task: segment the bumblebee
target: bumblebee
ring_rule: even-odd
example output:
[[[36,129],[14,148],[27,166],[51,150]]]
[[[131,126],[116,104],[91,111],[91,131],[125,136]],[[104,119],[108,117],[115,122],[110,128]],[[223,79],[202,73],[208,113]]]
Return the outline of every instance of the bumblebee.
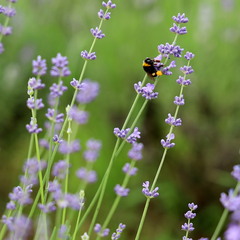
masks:
[[[152,78],[163,75],[162,71],[160,70],[163,66],[163,63],[160,63],[160,60],[148,58],[147,58],[143,61],[143,65],[142,65],[144,70],[148,75],[149,76]]]

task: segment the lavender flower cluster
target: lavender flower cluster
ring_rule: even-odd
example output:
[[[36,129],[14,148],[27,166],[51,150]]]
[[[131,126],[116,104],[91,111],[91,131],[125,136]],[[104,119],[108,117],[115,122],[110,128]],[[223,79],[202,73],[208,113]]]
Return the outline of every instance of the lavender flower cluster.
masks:
[[[5,17],[5,21],[2,25],[0,22],[0,53],[1,55],[4,51],[4,47],[2,41],[3,36],[7,36],[12,34],[12,27],[8,26],[8,23],[9,19],[16,15],[16,11],[12,6],[12,4],[17,2],[17,0],[8,0],[8,5],[6,6],[0,5],[0,14],[3,14]]]

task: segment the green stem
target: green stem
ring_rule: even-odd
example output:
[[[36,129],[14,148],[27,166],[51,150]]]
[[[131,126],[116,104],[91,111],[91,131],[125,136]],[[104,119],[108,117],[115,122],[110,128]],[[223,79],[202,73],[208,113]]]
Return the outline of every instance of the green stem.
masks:
[[[78,232],[78,228],[80,221],[81,212],[82,209],[81,206],[78,212],[77,220],[75,226],[74,232],[73,235],[72,240],[75,240],[77,232]],[[79,195],[80,199],[84,199],[84,195],[85,195],[84,191],[81,190]]]
[[[69,168],[68,167],[65,179],[65,184],[64,189],[66,195],[68,191],[69,172]],[[67,123],[69,123],[67,132],[68,136],[68,145],[70,145],[71,137],[71,120],[69,120],[69,122]],[[62,219],[62,224],[63,226],[65,222],[66,212],[66,206],[63,210]],[[69,152],[66,156],[66,160],[68,166],[69,165],[70,155],[70,154]]]
[[[106,187],[108,179],[110,174],[114,159],[115,159],[115,155],[119,144],[119,138],[118,138],[113,151],[112,156],[107,169],[103,179],[102,181],[102,185],[100,194],[97,205],[89,228],[88,234],[89,238],[91,234],[96,221],[97,215],[98,217],[99,212],[102,202]]]
[[[38,138],[37,134],[34,134],[35,142],[36,150],[36,154],[39,166],[39,172],[38,170],[39,180],[40,189],[41,197],[41,201],[43,205],[45,201],[44,200],[44,188],[43,179],[41,167],[40,155],[38,142]]]
[[[147,198],[143,212],[140,223],[138,229],[135,239],[136,240],[138,240],[140,236],[143,226],[145,220],[149,205],[150,201],[150,198]]]

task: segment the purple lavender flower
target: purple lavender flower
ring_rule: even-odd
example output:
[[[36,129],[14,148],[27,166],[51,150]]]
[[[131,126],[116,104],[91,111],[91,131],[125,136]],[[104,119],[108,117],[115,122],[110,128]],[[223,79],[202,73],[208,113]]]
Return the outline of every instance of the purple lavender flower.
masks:
[[[61,186],[59,182],[57,181],[59,180],[54,179],[56,180],[50,181],[49,182],[48,187],[48,191],[51,192],[57,192],[61,190]]]
[[[45,169],[47,165],[46,161],[41,160],[40,162],[35,158],[30,158],[32,159],[28,159],[25,163],[23,169],[24,172],[26,172],[31,175],[35,175],[41,170]]]
[[[8,7],[7,6],[2,8],[4,8],[3,14],[8,17],[10,18],[16,15],[16,10],[14,8]]]
[[[128,136],[126,140],[127,142],[132,144],[136,142],[139,137],[140,140],[140,136],[141,132],[139,130],[138,132],[138,127],[135,127],[133,133],[132,133]]]
[[[39,209],[43,211],[41,212],[47,213],[52,212],[56,210],[56,207],[54,202],[50,202],[44,205],[45,204],[38,204]]]
[[[41,79],[37,79],[33,77],[34,78],[30,78],[28,82],[28,89],[37,90],[41,89],[45,87],[45,84],[41,82]]]
[[[161,141],[161,145],[165,148],[171,148],[175,146],[175,143],[171,142],[175,137],[175,136],[172,132],[169,136],[169,133],[166,137],[166,140],[162,139]]]
[[[181,27],[177,25],[174,23],[173,22],[173,27],[170,28],[171,33],[172,32],[180,35],[187,34],[187,30],[186,27]]]
[[[111,18],[110,14],[111,16],[111,12],[109,12],[105,13],[101,8],[98,13],[98,17],[101,19],[109,20]]]
[[[74,77],[73,80],[70,82],[71,86],[78,90],[84,89],[83,88],[85,84],[83,83],[79,83],[79,81],[77,81]]]
[[[0,34],[1,34],[5,36],[12,34],[12,27],[4,26],[0,24]]]
[[[77,123],[80,124],[86,124],[88,121],[89,116],[88,112],[81,110],[78,109],[77,106],[73,106],[68,112],[68,116],[72,119]]]
[[[170,125],[175,126],[181,126],[182,122],[182,120],[180,118],[176,119],[175,117],[171,116],[170,112],[168,115],[168,118],[165,119],[165,122]]]
[[[62,143],[63,141],[64,140],[60,139],[58,135],[56,133],[53,137],[53,142],[58,143]]]
[[[132,166],[128,163],[127,163],[123,166],[122,170],[124,173],[130,176],[132,176],[136,175],[138,169],[135,167],[130,167]]]
[[[38,128],[38,124],[37,124],[35,119],[31,117],[31,119],[30,124],[28,124],[26,125],[26,129],[27,129],[29,133],[33,134],[33,133],[37,134],[41,132],[42,132],[42,128]]]
[[[55,116],[55,109],[48,108],[48,111],[45,115],[49,120],[57,123],[60,123],[64,121],[64,115],[63,113],[57,114]]]
[[[184,58],[188,60],[188,61],[194,58],[196,56],[191,52],[187,51],[185,55],[184,54]]]
[[[116,136],[120,138],[125,138],[130,130],[130,128],[120,130],[119,128],[114,128],[114,131],[113,131]]]
[[[97,234],[98,233],[101,231],[101,225],[97,223],[96,225],[95,223],[94,230]]]
[[[36,99],[33,97],[31,97],[27,99],[27,107],[30,109],[34,109],[38,110],[44,107],[44,105],[42,101],[42,99]]]
[[[172,18],[175,22],[180,23],[187,23],[189,21],[187,17],[186,18],[184,13],[182,14],[178,13],[178,15],[177,16],[173,16]]]
[[[6,205],[6,209],[11,210],[12,210],[16,209],[16,205],[14,201],[9,201]]]
[[[33,68],[32,73],[38,76],[41,76],[46,74],[47,69],[46,60],[41,58],[41,56],[39,56],[38,55],[37,60],[33,60],[32,63]]]
[[[239,240],[240,232],[239,224],[235,223],[231,224],[230,224],[224,234],[225,240]]]
[[[53,83],[53,84],[50,88],[50,97],[51,95],[54,99],[55,98],[62,96],[63,94],[67,89],[67,87],[63,85],[63,81],[60,81],[59,84]]]
[[[189,79],[185,79],[184,77],[180,76],[179,77],[176,81],[178,84],[182,85],[187,86],[191,84],[191,80]]]
[[[134,84],[134,87],[137,93],[141,94],[142,96],[148,100],[154,99],[158,97],[158,92],[153,92],[153,91],[155,87],[155,85],[153,84],[147,83],[146,86],[142,86],[142,82],[140,80],[139,82]]]
[[[64,179],[67,173],[70,166],[69,163],[68,164],[65,160],[62,160],[58,161],[58,162],[54,164],[52,172],[52,175],[59,178],[60,179]]]
[[[38,176],[33,174],[29,174],[31,175],[21,175],[20,178],[21,183],[25,186],[31,185],[34,186],[38,184]]]
[[[13,229],[13,219],[15,218],[11,217],[7,217],[6,215],[3,215],[1,220],[5,225],[6,223],[6,225],[10,231],[11,230]]]
[[[194,230],[193,223],[191,223],[191,220],[195,218],[197,214],[192,212],[197,209],[198,206],[193,203],[189,203],[188,206],[190,210],[185,213],[184,215],[185,217],[188,221],[188,222],[183,224],[181,227],[181,229],[187,232],[185,237],[182,238],[188,240],[188,238],[186,236],[189,234],[187,233]]]
[[[240,165],[236,165],[233,167],[233,172],[232,170],[231,174],[237,181],[240,181]]]
[[[101,31],[98,27],[94,28],[96,29],[92,28],[90,30],[92,34],[95,38],[101,39],[105,37],[105,34],[102,33],[102,29]]]
[[[191,219],[195,218],[196,214],[197,213],[193,213],[192,211],[188,211],[184,214],[185,218],[190,219]]]
[[[142,189],[142,193],[148,198],[154,198],[160,195],[159,194],[158,192],[157,192],[159,188],[157,187],[152,190],[149,189],[150,184],[149,181],[147,181],[142,184],[143,188]]]
[[[197,209],[198,207],[199,206],[193,203],[189,203],[188,205],[189,209],[193,211]]]
[[[116,228],[116,232],[113,233],[111,237],[111,240],[115,240],[119,239],[123,230],[125,229],[126,225],[121,223],[120,223],[117,229]]]
[[[220,201],[224,207],[230,211],[235,211],[240,209],[240,195],[235,195],[232,189],[230,189],[228,195],[224,193],[221,194]]]
[[[65,77],[70,75],[71,73],[68,67],[68,61],[66,56],[64,57],[59,52],[55,58],[52,58],[52,63],[54,66],[53,65],[50,72],[52,77]]]
[[[179,47],[181,46],[176,45],[172,45],[168,43],[167,42],[164,46],[164,44],[160,44],[158,47],[158,51],[162,54],[163,54],[164,57],[169,57],[169,55],[172,55],[176,57],[181,57],[182,51],[185,50]]]
[[[88,170],[85,168],[81,168],[77,170],[76,175],[78,178],[83,180],[88,183],[93,183],[97,181],[97,176],[96,172],[92,170]]]
[[[82,197],[78,194],[71,194],[67,193],[69,194],[65,194],[65,198],[68,204],[68,207],[72,208],[74,210],[78,210],[82,209],[82,208],[84,204],[84,198]]]
[[[171,63],[167,66],[162,69],[163,74],[166,75],[172,75],[172,72],[170,70],[171,68],[175,68],[176,66],[175,61],[171,61]]]
[[[58,149],[60,153],[64,154],[68,154],[72,153],[77,152],[80,150],[80,145],[79,140],[75,140],[69,143],[65,141],[62,141],[60,145],[59,144],[59,149]]]
[[[96,160],[99,156],[99,152],[100,150],[102,145],[100,141],[94,139],[90,139],[89,141],[88,139],[86,146],[87,144],[87,149],[88,150],[84,151],[83,156],[84,154],[84,159],[87,161],[92,162],[96,161]]]
[[[96,53],[94,52],[89,53],[87,50],[85,50],[81,52],[81,57],[85,59],[86,60],[95,60],[96,58]]]
[[[102,6],[107,8],[110,9],[116,8],[116,4],[115,4],[111,2],[113,1],[109,0],[107,3],[103,1],[102,4]]]
[[[118,184],[114,187],[114,189],[115,193],[119,196],[123,197],[127,196],[130,190],[131,189],[125,188],[123,187]]]
[[[183,95],[179,96],[175,96],[174,104],[179,105],[184,105],[185,103],[183,96]]]
[[[13,218],[11,224],[8,225],[9,230],[13,233],[14,233],[14,238],[17,239],[28,239],[28,236],[31,231],[31,227],[32,228],[30,219],[22,215]]]
[[[68,234],[69,229],[68,228],[66,225],[61,225],[59,230],[58,231],[58,238],[61,239],[69,239]]]
[[[4,13],[5,9],[5,7],[1,5],[0,6],[0,14]]]
[[[32,203],[32,199],[30,198],[30,194],[32,191],[32,185],[27,186],[25,189],[22,189],[20,186],[14,187],[13,192],[9,194],[9,198],[13,201],[17,201],[20,205],[27,205]]]
[[[143,144],[141,143],[133,143],[132,147],[129,151],[128,153],[128,157],[135,160],[141,160],[142,158],[142,154]]]
[[[187,231],[193,231],[194,230],[193,223],[189,223],[188,225],[188,223],[184,223],[181,228],[182,230]]]
[[[183,73],[187,75],[193,73],[194,71],[191,66],[184,66],[179,69],[183,72]]]
[[[110,231],[108,228],[104,229],[102,229],[101,225],[97,223],[94,227],[94,231],[99,235],[102,237],[104,237],[108,236],[108,235]]]
[[[4,48],[2,43],[0,43],[0,53],[1,55],[4,51]]]
[[[39,142],[40,146],[46,149],[49,149],[49,142],[45,139],[41,138],[40,140],[39,138]]]
[[[92,102],[98,95],[99,93],[99,84],[96,82],[92,81],[88,79],[85,79],[83,82],[82,88],[79,92],[76,99],[78,102],[79,103],[84,104]]]

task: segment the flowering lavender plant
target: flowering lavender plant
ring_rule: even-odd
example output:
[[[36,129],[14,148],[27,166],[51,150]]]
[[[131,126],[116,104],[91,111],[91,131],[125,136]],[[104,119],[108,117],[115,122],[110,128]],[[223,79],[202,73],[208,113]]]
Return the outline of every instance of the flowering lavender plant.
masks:
[[[9,22],[12,17],[16,14],[16,10],[12,7],[13,4],[17,2],[17,0],[9,0],[7,6],[0,5],[0,14],[4,15],[5,17],[4,23],[2,25],[0,22],[0,53],[1,55],[4,51],[4,46],[2,42],[3,36],[7,36],[12,34],[12,27],[9,26]]]
[[[121,238],[125,233],[126,225],[122,223],[111,229],[111,222],[122,199],[127,199],[132,190],[129,182],[140,171],[137,167],[138,162],[144,158],[141,128],[137,124],[148,102],[157,99],[159,95],[157,88],[159,84],[159,78],[168,78],[173,75],[172,68],[178,68],[179,76],[175,78],[179,88],[179,92],[172,100],[175,111],[166,115],[165,123],[169,125],[169,129],[164,138],[159,140],[159,150],[162,154],[157,170],[152,180],[142,179],[142,194],[145,199],[145,204],[139,224],[135,229],[135,240],[139,239],[146,219],[150,203],[162,195],[161,188],[157,186],[161,172],[169,150],[177,146],[177,135],[174,131],[176,127],[182,126],[183,121],[179,116],[180,107],[184,106],[187,101],[184,96],[184,89],[192,84],[190,77],[194,71],[190,64],[195,55],[191,52],[187,51],[177,44],[178,37],[188,33],[185,25],[189,21],[185,14],[179,14],[172,18],[174,22],[169,31],[174,34],[173,42],[157,45],[158,55],[155,59],[162,61],[161,67],[162,75],[156,78],[154,82],[149,83],[146,74],[143,79],[132,85],[137,94],[122,127],[116,126],[113,130],[115,143],[103,177],[99,177],[95,164],[99,157],[103,143],[92,136],[85,142],[77,137],[86,126],[91,116],[87,109],[88,105],[97,98],[100,89],[99,83],[83,77],[90,62],[97,59],[97,54],[94,50],[95,45],[99,40],[103,41],[107,35],[102,28],[105,21],[111,19],[112,11],[117,5],[110,0],[102,3],[102,8],[97,13],[100,23],[89,30],[93,40],[89,50],[82,50],[79,54],[84,60],[82,70],[78,79],[73,77],[69,85],[66,80],[71,74],[68,58],[60,53],[51,59],[52,67],[47,66],[47,61],[38,55],[32,63],[32,72],[33,76],[29,79],[27,89],[28,98],[26,104],[31,115],[26,128],[30,136],[28,155],[23,168],[23,173],[20,177],[20,184],[9,193],[9,200],[2,218],[2,224],[0,235],[0,239],[29,239],[31,234],[37,239],[79,239],[86,240],[94,238],[98,240],[107,236],[113,240]],[[211,240],[215,240],[218,235],[228,211],[233,211],[232,221],[225,233],[226,240],[236,240],[239,235],[239,186],[236,189],[221,195],[221,201],[226,209],[216,231]],[[123,176],[121,182],[116,182],[111,190],[115,197],[112,203],[108,205],[108,211],[106,215],[100,213],[108,187],[109,183],[114,181],[111,175],[112,169],[124,147],[128,149],[127,155],[129,162],[123,163],[121,172]],[[192,221],[196,216],[197,204],[188,204],[189,209],[184,215],[187,220],[181,228],[185,233],[182,240],[190,240],[189,233],[194,230]],[[45,88],[44,78],[48,70],[54,81],[50,87],[47,102],[39,97],[41,89]],[[60,107],[62,99],[66,91],[72,91],[72,98],[63,113]],[[90,184],[94,184],[100,178],[94,197],[84,197]],[[9,7],[0,6],[0,12],[9,18],[16,14],[14,10]],[[0,25],[2,36],[11,32],[6,23],[4,27]],[[239,182],[240,167],[236,166],[232,174]],[[46,119],[44,126],[39,123],[39,114],[45,115]],[[76,170],[72,167],[77,164],[72,159],[76,156],[81,160]],[[77,179],[78,188],[73,192],[71,187]],[[178,58],[182,58],[183,66],[178,66],[176,62]],[[0,53],[3,47],[0,42]],[[137,190],[141,193],[141,185]],[[155,66],[157,72],[160,66]],[[9,0],[13,4],[15,0]],[[74,176],[75,181],[71,181]]]

